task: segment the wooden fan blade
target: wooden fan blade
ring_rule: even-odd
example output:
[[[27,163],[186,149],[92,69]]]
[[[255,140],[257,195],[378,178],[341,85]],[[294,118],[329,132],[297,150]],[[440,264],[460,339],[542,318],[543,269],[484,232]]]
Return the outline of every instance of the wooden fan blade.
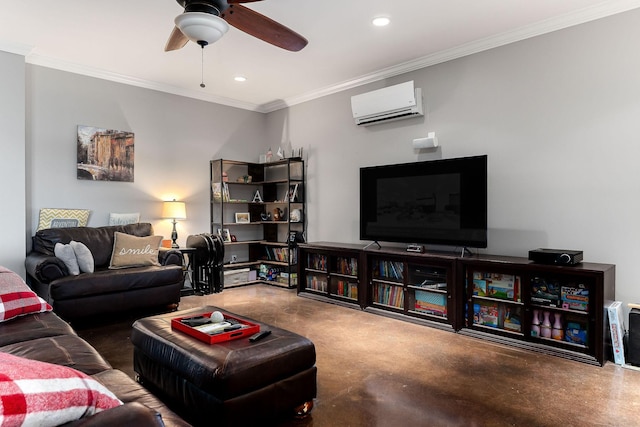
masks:
[[[179,49],[185,46],[189,39],[182,33],[180,29],[176,26],[173,30],[168,41],[167,41],[164,51],[171,51]]]
[[[292,30],[273,20],[261,14],[239,4],[230,4],[228,8],[221,16],[224,19],[231,25],[257,38],[281,48],[291,51],[299,51],[307,45],[308,41],[302,36]]]

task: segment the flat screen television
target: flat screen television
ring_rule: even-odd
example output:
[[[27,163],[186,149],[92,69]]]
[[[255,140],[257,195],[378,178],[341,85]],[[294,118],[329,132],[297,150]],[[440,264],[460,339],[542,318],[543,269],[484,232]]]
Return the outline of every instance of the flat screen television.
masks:
[[[389,165],[360,168],[360,240],[412,243],[481,248],[487,248],[487,155]]]

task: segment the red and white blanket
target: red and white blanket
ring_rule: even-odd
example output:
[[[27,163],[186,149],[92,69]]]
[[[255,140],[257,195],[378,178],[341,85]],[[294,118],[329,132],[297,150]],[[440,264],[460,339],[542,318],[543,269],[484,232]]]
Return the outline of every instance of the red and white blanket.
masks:
[[[123,404],[113,394],[100,383],[88,375],[67,367],[31,360],[0,352],[0,426],[56,426]]]
[[[18,316],[33,313],[48,311],[52,309],[50,305],[32,291],[19,275],[4,267],[0,266],[0,322],[8,320]]]

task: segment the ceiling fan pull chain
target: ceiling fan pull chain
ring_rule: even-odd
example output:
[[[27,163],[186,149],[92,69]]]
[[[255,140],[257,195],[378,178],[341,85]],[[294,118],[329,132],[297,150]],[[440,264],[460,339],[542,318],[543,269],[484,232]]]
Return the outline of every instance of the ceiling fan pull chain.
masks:
[[[201,47],[201,82],[200,86],[201,88],[205,88],[204,79],[204,48],[208,43],[205,41],[198,41],[198,43]]]

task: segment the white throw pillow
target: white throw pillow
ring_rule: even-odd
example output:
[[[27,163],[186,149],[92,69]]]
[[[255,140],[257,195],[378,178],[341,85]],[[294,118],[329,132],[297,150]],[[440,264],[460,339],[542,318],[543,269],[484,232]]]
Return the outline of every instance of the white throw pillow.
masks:
[[[71,275],[79,275],[80,271],[79,267],[74,250],[69,244],[56,243],[54,248],[54,252],[55,256],[63,261]]]
[[[93,273],[95,268],[94,263],[94,259],[91,252],[86,245],[80,242],[75,241],[71,241],[69,245],[73,248],[80,271],[84,273]]]

